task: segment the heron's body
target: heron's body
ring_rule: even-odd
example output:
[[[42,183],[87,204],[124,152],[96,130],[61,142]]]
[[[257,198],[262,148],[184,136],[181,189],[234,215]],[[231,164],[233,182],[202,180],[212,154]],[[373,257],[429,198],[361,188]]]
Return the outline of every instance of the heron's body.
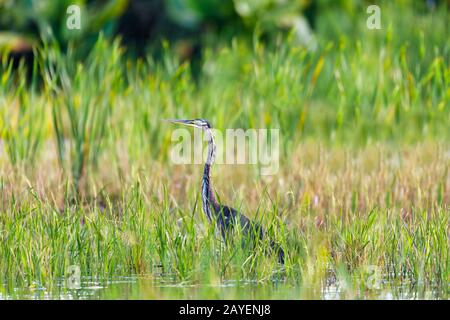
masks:
[[[219,204],[215,197],[211,181],[211,168],[215,158],[216,146],[215,148],[214,139],[209,122],[203,119],[197,119],[195,120],[172,120],[172,122],[185,124],[201,128],[204,130],[208,140],[208,152],[203,174],[202,185],[202,206],[204,212],[211,223],[216,222],[224,239],[226,239],[228,231],[232,230],[234,226],[239,225],[244,235],[251,237],[256,236],[257,240],[262,240],[265,235],[263,227],[258,224],[253,222],[244,215],[233,208]],[[284,251],[277,243],[270,241],[271,248],[276,251],[279,262],[284,263]]]
[[[226,235],[226,231],[232,229],[238,222],[244,233],[248,233],[251,227],[255,227],[255,224],[250,221],[245,215],[241,214],[233,208],[219,204],[216,199],[212,188],[210,175],[211,163],[207,160],[204,168],[204,172],[202,182],[202,200],[203,210],[207,216],[210,222],[216,221],[216,223],[225,239]],[[209,142],[208,151],[208,160],[211,153],[211,159],[215,159],[213,153],[214,147],[213,142]],[[263,239],[263,231],[261,227],[257,226],[259,233],[260,233],[259,238]],[[251,230],[255,232],[255,229]]]

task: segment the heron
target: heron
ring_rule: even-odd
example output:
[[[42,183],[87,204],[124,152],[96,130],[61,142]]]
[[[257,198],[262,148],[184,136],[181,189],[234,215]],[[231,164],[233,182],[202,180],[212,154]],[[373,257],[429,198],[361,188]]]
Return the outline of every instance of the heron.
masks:
[[[177,124],[198,128],[203,130],[208,143],[207,158],[204,166],[201,191],[202,201],[202,208],[210,223],[216,222],[216,223],[225,241],[227,234],[235,225],[239,224],[244,235],[249,236],[257,236],[258,241],[264,239],[265,235],[265,229],[258,223],[252,221],[244,215],[240,213],[235,209],[225,205],[221,205],[217,200],[212,187],[211,176],[211,168],[215,160],[216,150],[212,128],[208,120],[204,119],[185,120],[181,119],[167,119],[167,121]],[[280,245],[270,239],[270,247],[276,252],[279,263],[284,264],[284,251]]]

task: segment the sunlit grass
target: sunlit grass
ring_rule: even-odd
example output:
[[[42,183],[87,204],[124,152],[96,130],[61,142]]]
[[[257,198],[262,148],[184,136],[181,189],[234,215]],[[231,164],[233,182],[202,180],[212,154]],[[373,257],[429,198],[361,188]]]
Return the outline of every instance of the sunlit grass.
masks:
[[[118,42],[101,38],[86,60],[78,61],[70,46],[66,54],[50,43],[37,51],[31,79],[26,80],[24,66],[13,72],[5,54],[1,64],[0,109],[0,273],[7,292],[16,287],[51,287],[64,280],[69,266],[79,265],[82,275],[103,279],[132,275],[165,279],[175,283],[199,286],[199,297],[223,297],[221,292],[203,285],[231,281],[267,286],[275,282],[293,288],[289,298],[314,297],[328,282],[338,279],[346,286],[350,298],[363,291],[374,291],[367,286],[369,268],[378,267],[388,286],[407,283],[413,287],[433,288],[441,298],[448,296],[449,270],[450,136],[449,41],[436,35],[429,39],[423,33],[399,34],[395,25],[369,39],[343,36],[334,41],[320,39],[317,51],[311,53],[286,37],[272,44],[235,40],[231,44],[204,50],[199,77],[194,77],[189,63],[179,61],[167,42],[161,61],[150,57],[135,60],[128,58]],[[278,128],[281,132],[280,172],[275,176],[260,176],[257,166],[218,165],[213,168],[214,184],[222,200],[262,223],[270,236],[284,247],[287,263],[282,267],[269,252],[268,240],[250,248],[241,245],[242,235],[238,232],[225,245],[201,211],[199,188],[202,169],[198,166],[174,166],[168,158],[171,129],[161,118],[208,118],[216,128]],[[442,29],[441,22],[421,21],[430,31]]]

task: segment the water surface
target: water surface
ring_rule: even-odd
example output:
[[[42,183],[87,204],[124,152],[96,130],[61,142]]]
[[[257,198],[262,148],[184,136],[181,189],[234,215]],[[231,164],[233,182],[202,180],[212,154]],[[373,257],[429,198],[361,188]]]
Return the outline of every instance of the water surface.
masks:
[[[52,288],[47,288],[39,286],[19,287],[0,286],[0,299],[138,299],[274,299],[448,299],[448,290],[440,288],[436,289],[415,287],[410,284],[393,285],[388,282],[382,282],[375,288],[361,290],[353,288],[347,284],[333,281],[324,286],[317,288],[299,285],[295,286],[282,282],[264,283],[259,283],[255,281],[235,281],[231,280],[206,284],[185,282],[181,283],[150,276],[141,276],[137,277],[122,277],[106,280],[94,280],[89,277],[83,277],[76,288],[67,285],[66,281],[62,280]]]

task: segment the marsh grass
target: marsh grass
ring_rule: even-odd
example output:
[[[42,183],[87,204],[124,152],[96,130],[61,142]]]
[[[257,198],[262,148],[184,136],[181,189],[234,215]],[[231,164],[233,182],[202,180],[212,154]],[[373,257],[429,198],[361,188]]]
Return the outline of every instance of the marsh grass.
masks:
[[[107,47],[106,41],[100,36],[94,48],[84,63],[77,63],[74,48],[70,47],[65,55],[61,54],[57,44],[46,45],[40,53],[44,78],[53,102],[51,110],[52,119],[59,159],[61,167],[66,171],[69,166],[75,192],[75,197],[79,197],[80,189],[79,184],[82,177],[90,167],[97,166],[99,155],[102,149],[106,134],[106,128],[115,98],[115,89],[121,85],[120,73],[121,67],[119,63],[121,52],[117,41],[112,44],[111,48]],[[102,85],[91,85],[95,83]]]
[[[36,61],[33,66],[33,76],[30,87],[27,84],[27,77],[15,77],[12,72],[13,61],[8,61],[5,54],[1,62],[3,72],[1,90],[0,129],[0,133],[3,138],[4,146],[10,162],[15,166],[20,168],[25,169],[37,159],[37,154],[45,134],[45,113],[46,97],[38,93],[37,83],[38,71]],[[25,64],[21,63],[18,68],[18,74],[26,74]]]
[[[119,276],[153,276],[183,284],[201,285],[228,281],[255,282],[262,285],[278,282],[313,293],[338,280],[353,291],[372,291],[367,287],[369,266],[379,267],[386,286],[402,283],[434,289],[438,297],[448,297],[449,269],[450,138],[449,85],[449,41],[444,37],[445,19],[419,18],[426,31],[413,30],[407,34],[396,24],[376,34],[341,35],[334,41],[321,38],[316,52],[309,52],[287,37],[270,44],[236,39],[230,44],[205,49],[200,76],[194,79],[189,62],[180,62],[168,43],[164,43],[164,58],[129,59],[118,41],[101,38],[86,60],[78,61],[71,47],[63,54],[55,44],[48,44],[37,52],[31,85],[26,84],[23,66],[14,73],[4,54],[1,66],[0,125],[0,274],[8,292],[17,287],[50,287],[64,281],[69,266],[79,265],[82,275],[107,280]],[[174,166],[168,159],[171,130],[161,118],[208,118],[216,128],[279,128],[281,132],[280,172],[275,176],[260,176],[257,166],[215,166],[213,172],[214,185],[222,200],[264,225],[270,238],[280,243],[286,253],[286,266],[280,266],[270,252],[268,240],[252,246],[241,245],[245,237],[238,229],[226,245],[201,211],[199,192],[201,166]],[[215,297],[217,292],[201,289]]]
[[[241,237],[238,233],[234,239],[235,245],[224,245],[202,217],[189,218],[189,212],[171,214],[163,208],[156,210],[154,204],[139,205],[142,196],[133,191],[132,199],[127,199],[122,213],[102,212],[97,208],[83,209],[69,209],[61,214],[58,209],[37,204],[32,207],[25,206],[2,215],[1,270],[6,276],[2,281],[19,286],[48,285],[64,277],[66,269],[72,265],[80,266],[82,274],[108,279],[115,276],[135,274],[159,274],[163,277],[174,277],[178,283],[208,283],[210,278],[223,280],[230,279],[268,283],[276,279],[295,285],[306,285],[319,289],[327,275],[342,270],[350,274],[361,274],[360,283],[364,287],[364,271],[369,266],[379,266],[386,280],[405,281],[418,285],[440,288],[445,292],[448,281],[448,212],[441,210],[429,213],[418,210],[413,210],[414,220],[406,221],[398,211],[374,210],[367,217],[351,217],[344,223],[339,215],[330,216],[326,228],[318,230],[307,218],[300,218],[305,226],[301,229],[291,226],[280,227],[267,221],[265,225],[276,231],[270,234],[285,247],[287,255],[285,269],[276,263],[276,259],[263,253],[270,248],[267,243],[263,243],[251,251],[239,245]]]
[[[154,275],[175,283],[198,286],[236,279],[268,285],[276,281],[295,287],[312,288],[309,297],[317,296],[324,284],[337,279],[353,290],[376,292],[366,288],[367,270],[371,265],[382,269],[383,279],[391,285],[408,283],[413,287],[433,288],[438,296],[445,297],[449,274],[448,205],[448,157],[441,166],[423,161],[420,157],[440,159],[442,148],[424,146],[404,151],[402,162],[404,169],[394,172],[392,162],[382,163],[381,171],[370,166],[373,150],[349,151],[348,157],[367,166],[346,168],[339,160],[340,148],[333,153],[322,148],[320,157],[323,161],[300,162],[294,167],[300,178],[284,174],[278,179],[264,182],[246,174],[231,178],[235,191],[224,190],[228,176],[237,174],[234,167],[217,166],[213,179],[222,199],[264,225],[270,238],[280,243],[286,252],[286,263],[284,267],[278,264],[267,241],[251,246],[241,245],[248,242],[238,229],[226,245],[215,228],[209,224],[199,205],[199,175],[201,168],[169,165],[166,169],[154,168],[126,177],[117,197],[109,198],[110,192],[104,189],[103,203],[89,201],[71,205],[67,199],[55,200],[50,189],[26,189],[26,184],[13,187],[5,176],[2,190],[11,188],[2,200],[1,270],[10,286],[51,286],[63,279],[68,266],[79,265],[82,275],[94,275],[99,279],[111,279],[118,276],[141,275]],[[399,186],[389,183],[394,175],[408,187],[410,178],[424,189],[440,176],[444,184],[445,201],[440,205],[437,191],[423,195],[419,202],[420,187],[405,189],[405,196],[393,190]],[[307,158],[318,147],[303,145],[297,154]],[[355,184],[355,180],[364,180],[363,187],[356,185],[353,193],[341,189]],[[290,179],[303,182],[293,188]],[[168,180],[171,174],[178,176],[178,181]],[[68,197],[62,184],[58,190]],[[55,158],[48,166],[58,167]],[[386,192],[392,199],[383,203]],[[60,201],[68,203],[61,212]],[[314,172],[321,172],[320,179],[314,178]],[[410,172],[409,167],[415,167],[417,172]],[[388,153],[379,149],[378,154]]]

